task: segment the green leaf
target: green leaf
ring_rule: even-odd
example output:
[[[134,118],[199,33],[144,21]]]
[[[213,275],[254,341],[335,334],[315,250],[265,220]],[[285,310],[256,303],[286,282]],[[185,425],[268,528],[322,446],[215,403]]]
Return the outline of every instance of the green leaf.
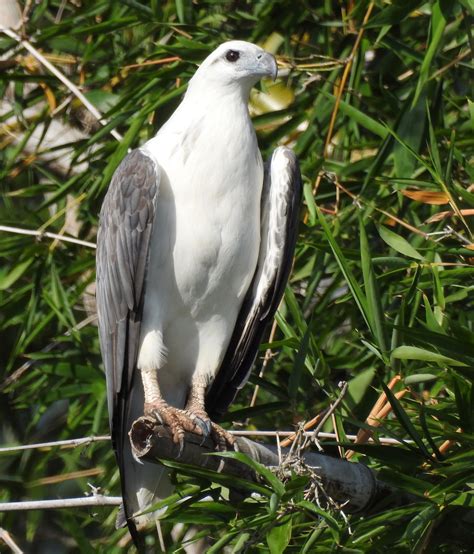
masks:
[[[405,239],[399,235],[382,225],[377,226],[379,234],[383,241],[395,250],[400,253],[405,255],[422,261],[424,259],[422,255]]]
[[[351,291],[353,297],[370,330],[370,317],[368,311],[367,300],[350,268],[346,259],[336,241],[324,217],[318,207],[317,213],[324,232],[339,266],[344,276]]]
[[[404,383],[407,385],[412,385],[420,383],[429,382],[435,380],[439,377],[438,375],[430,373],[417,373],[419,374],[414,374],[404,378]]]
[[[339,110],[361,126],[384,139],[389,135],[386,127],[358,109],[350,104],[341,99],[339,105]],[[334,104],[336,101],[336,97],[322,90],[321,93],[323,95]]]
[[[425,445],[420,435],[412,423],[410,418],[402,406],[400,402],[389,388],[388,388],[382,380],[382,387],[393,410],[398,419],[408,434],[413,440],[420,450],[421,453],[428,458],[431,456]]]
[[[14,285],[17,280],[25,273],[28,268],[33,262],[33,258],[29,258],[24,261],[19,263],[12,268],[10,272],[6,273],[2,271],[0,273],[0,290],[5,290],[9,288]]]
[[[467,364],[432,351],[417,347],[404,345],[398,347],[392,351],[391,356],[393,358],[405,360],[418,360],[438,363],[439,365],[462,366],[466,366]]]
[[[266,540],[271,554],[279,554],[283,553],[286,549],[291,539],[292,529],[292,517],[286,517],[282,523],[278,523],[270,529],[266,536]]]
[[[430,27],[430,38],[429,45],[427,49],[420,69],[419,78],[416,89],[413,104],[416,104],[423,88],[429,77],[429,73],[432,62],[440,46],[446,25],[446,20],[441,9],[439,0],[436,0],[432,5],[432,11]]]
[[[283,483],[266,467],[241,452],[237,452],[225,451],[226,452],[212,453],[208,455],[217,455],[221,457],[235,459],[250,467],[259,475],[263,478],[278,496],[282,496],[285,492],[285,488]]]
[[[381,297],[372,261],[366,230],[361,217],[359,216],[360,247],[361,253],[361,262],[365,288],[368,307],[368,314],[370,318],[372,331],[380,350],[384,353],[388,350],[385,325],[383,310],[381,303]]]

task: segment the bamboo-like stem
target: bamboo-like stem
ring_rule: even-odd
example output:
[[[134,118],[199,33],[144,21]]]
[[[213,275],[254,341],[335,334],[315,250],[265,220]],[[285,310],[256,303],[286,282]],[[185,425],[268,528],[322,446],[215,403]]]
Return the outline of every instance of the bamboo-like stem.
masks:
[[[95,442],[110,441],[111,439],[110,435],[99,435],[79,438],[55,441],[5,447],[0,447],[0,454],[5,453],[13,453],[19,451],[39,449],[48,449],[57,448],[61,449],[85,446]],[[253,430],[249,431],[237,430],[228,430],[231,434],[237,437],[287,437],[294,438],[296,434],[292,431],[262,430]],[[388,437],[379,437],[376,442],[383,444],[391,444],[398,445],[403,444],[400,440]],[[321,432],[317,435],[319,439],[337,439],[336,433]],[[308,437],[313,437],[315,432],[303,432],[301,436]],[[350,440],[356,440],[357,436],[349,434],[345,436]],[[411,443],[414,441],[404,439],[404,443]],[[281,446],[285,446],[282,441]]]
[[[10,549],[13,553],[14,554],[23,554],[23,552],[18,546],[13,539],[9,532],[2,528],[0,528],[0,541],[3,541]]]
[[[0,512],[15,511],[25,511],[51,509],[59,509],[79,507],[104,506],[119,506],[122,502],[122,497],[105,496],[100,494],[94,494],[93,496],[85,497],[62,499],[31,501],[9,502],[0,503]]]
[[[94,249],[96,248],[96,244],[88,241],[86,241],[72,237],[66,236],[62,234],[58,234],[45,231],[25,229],[21,228],[2,225],[0,225],[0,231],[18,234],[31,236],[35,236],[41,239],[44,237],[64,242],[72,243]]]

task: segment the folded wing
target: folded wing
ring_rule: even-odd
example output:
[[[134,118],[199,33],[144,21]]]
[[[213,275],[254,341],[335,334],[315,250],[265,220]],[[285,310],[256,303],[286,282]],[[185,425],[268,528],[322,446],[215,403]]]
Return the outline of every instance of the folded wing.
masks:
[[[97,242],[97,289],[96,293],[101,349],[107,377],[107,394],[111,432],[122,481],[122,490],[126,491],[124,461],[126,451],[130,449],[128,438],[127,420],[130,407],[130,393],[133,383],[139,344],[141,316],[145,289],[145,282],[159,182],[159,172],[153,161],[139,150],[134,150],[124,158],[114,175],[102,206]],[[127,512],[127,498],[124,491],[124,504],[126,518],[130,516]]]
[[[285,147],[279,147],[274,152],[265,169],[261,209],[262,217],[260,253],[256,272],[239,314],[234,331],[219,371],[206,397],[206,407],[211,418],[218,419],[225,413],[238,392],[247,381],[266,327],[273,318],[279,304],[292,267],[293,257],[296,240],[302,189],[301,178],[298,162],[293,151]]]

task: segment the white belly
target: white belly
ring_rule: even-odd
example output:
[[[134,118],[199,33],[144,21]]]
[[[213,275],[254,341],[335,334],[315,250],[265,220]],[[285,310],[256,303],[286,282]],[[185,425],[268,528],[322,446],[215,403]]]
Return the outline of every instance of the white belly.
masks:
[[[153,232],[153,248],[150,255],[138,367],[161,369],[158,377],[166,398],[166,389],[172,389],[177,377],[188,382],[197,378],[208,383],[217,371],[230,339],[240,307],[256,269],[260,242],[260,205],[263,171],[260,155],[246,156],[252,163],[240,165],[236,159],[218,165],[215,160],[225,160],[226,152],[216,152],[202,160],[192,158],[193,152],[184,158],[182,152],[176,150],[157,160],[163,172]]]

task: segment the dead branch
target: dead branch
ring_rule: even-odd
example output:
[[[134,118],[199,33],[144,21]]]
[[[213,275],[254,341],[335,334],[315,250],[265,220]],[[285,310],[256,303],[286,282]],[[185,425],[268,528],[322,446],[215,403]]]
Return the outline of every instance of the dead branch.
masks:
[[[14,227],[8,226],[0,225],[0,232],[6,232],[23,235],[36,236],[40,240],[44,237],[64,242],[67,242],[87,247],[93,249],[97,248],[96,247],[95,243],[78,239],[76,238],[50,232],[37,230],[33,230]]]
[[[304,452],[302,461],[310,470],[312,474],[316,474],[327,496],[339,504],[344,504],[344,511],[351,513],[370,512],[379,501],[396,492],[394,504],[398,505],[413,502],[415,498],[395,490],[377,479],[373,471],[363,464],[350,462],[314,452]],[[134,422],[129,434],[133,452],[136,458],[156,463],[163,461],[175,461],[257,482],[259,477],[252,468],[234,459],[205,455],[215,451],[213,440],[208,438],[201,445],[202,437],[192,433],[186,433],[183,451],[179,457],[179,446],[173,442],[168,428],[142,416]],[[276,447],[261,444],[242,437],[235,437],[238,450],[259,463],[268,467],[281,467]],[[287,455],[290,449],[281,449],[283,455]]]
[[[13,511],[28,511],[33,510],[56,509],[79,507],[110,506],[115,506],[120,505],[122,501],[122,497],[105,496],[100,494],[95,494],[91,496],[65,499],[59,499],[32,501],[8,502],[0,503],[0,512]]]
[[[18,451],[39,449],[64,448],[75,448],[79,446],[86,446],[94,442],[107,441],[111,440],[110,435],[101,435],[97,436],[92,436],[70,439],[37,443],[24,445],[20,445],[0,447],[0,454],[5,453],[14,453]],[[260,430],[228,430],[231,434],[237,437],[268,437],[272,438],[285,437],[290,437],[293,441],[297,434],[292,431]],[[377,442],[384,444],[388,444],[399,445],[403,444],[400,440],[388,437],[378,437]],[[337,439],[336,433],[320,432],[317,439]],[[308,437],[313,437],[315,432],[303,432],[301,436]],[[347,434],[346,438],[350,440],[356,440],[356,435]],[[412,440],[406,438],[405,443],[412,443]],[[369,439],[369,442],[374,443],[373,439]],[[280,446],[285,446],[283,441]],[[2,386],[0,384],[0,391]]]
[[[14,554],[23,554],[23,552],[18,546],[13,539],[10,533],[4,529],[0,527],[0,540],[4,542],[10,549],[13,553]]]

